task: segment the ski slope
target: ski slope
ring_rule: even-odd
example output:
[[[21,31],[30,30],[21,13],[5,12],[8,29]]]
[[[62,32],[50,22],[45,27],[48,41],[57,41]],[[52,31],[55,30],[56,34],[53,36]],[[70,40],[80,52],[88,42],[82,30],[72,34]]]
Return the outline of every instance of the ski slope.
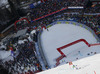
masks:
[[[95,55],[90,57],[87,57],[83,59],[72,62],[73,64],[74,66],[75,64],[75,68],[72,67],[72,65],[66,64],[59,66],[55,68],[49,69],[49,70],[38,73],[36,74],[100,74],[100,63],[99,65],[100,61],[100,54]]]
[[[57,47],[58,48],[74,41],[81,39],[85,39],[88,43],[93,44],[97,43],[97,41],[95,37],[87,30],[86,29],[79,26],[78,26],[71,24],[56,24],[54,25],[49,28],[48,27],[49,31],[45,30],[44,29],[41,35],[41,43],[44,54],[46,57],[48,63],[51,68],[55,67],[56,61],[56,59],[60,56],[62,55],[57,51]],[[85,46],[87,45],[82,42],[81,42],[79,43],[78,43],[62,50],[63,52],[67,57],[63,58],[60,62],[62,64],[66,63],[67,62],[74,61],[94,55],[95,51],[96,53],[100,53],[100,46],[95,46],[91,47]],[[86,55],[89,54],[91,55]]]

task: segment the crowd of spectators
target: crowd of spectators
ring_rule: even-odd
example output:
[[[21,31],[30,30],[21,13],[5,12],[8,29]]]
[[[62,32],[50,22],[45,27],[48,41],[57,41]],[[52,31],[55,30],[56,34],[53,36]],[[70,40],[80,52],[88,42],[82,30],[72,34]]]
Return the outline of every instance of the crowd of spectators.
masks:
[[[27,34],[19,37],[12,39],[14,38],[7,39],[7,43],[5,45],[5,41],[3,44],[6,48],[3,49],[4,52],[4,50],[7,51],[11,50],[11,55],[9,55],[13,57],[14,58],[10,60],[6,60],[5,62],[5,59],[1,60],[3,62],[1,63],[0,64],[4,66],[4,68],[8,70],[10,72],[8,73],[15,74],[34,74],[34,73],[42,71],[42,67],[37,56],[35,45],[35,42],[37,42],[36,37],[37,32],[34,36],[34,33],[32,37],[31,35],[31,39],[30,41],[30,36],[28,32]]]
[[[28,29],[28,33],[29,33],[34,29],[36,29],[36,27],[45,26],[46,26],[58,20],[70,20],[72,19],[77,22],[82,23],[86,25],[92,29],[93,29],[95,33],[96,33],[99,38],[100,38],[100,23],[99,25],[98,20],[100,20],[100,17],[99,19],[98,15],[86,15],[83,13],[100,13],[100,8],[97,4],[95,7],[83,9],[68,9],[55,14],[49,16],[36,21],[31,22],[31,24],[26,23],[25,21],[17,23],[17,30],[25,29],[26,28]],[[34,73],[38,71],[42,71],[42,68],[40,63],[37,58],[36,53],[34,42],[34,41],[38,41],[37,40],[33,40],[33,42],[29,41],[27,36],[21,39],[18,39],[17,42],[18,43],[18,40],[22,40],[26,41],[24,43],[20,44],[17,44],[15,48],[13,47],[15,50],[16,51],[17,49],[19,53],[16,57],[12,57],[15,59],[13,61],[11,60],[7,62],[3,63],[3,64],[7,70],[8,69],[10,70],[8,71],[15,74],[16,72],[17,74],[22,73],[30,73],[30,74]],[[30,14],[28,15],[28,19],[32,19],[30,21],[34,20],[35,19],[43,16],[47,14],[49,14],[53,12],[61,9],[68,6],[83,6],[85,5],[85,1],[83,0],[53,0],[49,1],[47,0],[46,2],[39,5],[32,9],[30,9]],[[9,47],[6,48],[9,49]]]
[[[33,19],[38,18],[44,15],[49,14],[53,12],[61,9],[68,6],[84,6],[84,2],[86,1],[82,0],[49,0],[51,1],[48,0],[44,3],[40,4],[33,9],[31,9],[30,13],[31,11],[31,18]]]
[[[30,28],[33,29],[32,25],[33,26],[37,26],[36,27],[40,25],[46,25],[51,23],[57,20],[62,18],[62,16],[64,20],[68,20],[70,18],[74,18],[72,17],[77,18],[79,19],[75,21],[81,22],[82,21],[90,23],[88,25],[88,27],[91,22],[91,25],[89,26],[96,24],[97,26],[95,27],[98,27],[97,21],[93,21],[93,19],[94,19],[98,20],[94,17],[96,17],[96,15],[84,16],[86,12],[87,13],[98,13],[100,12],[100,8],[98,3],[97,5],[96,5],[93,7],[81,9],[68,9],[58,13],[42,19],[43,20],[35,21],[31,24]],[[30,10],[30,14],[28,16],[29,19],[31,19],[30,21],[34,20],[35,19],[51,13],[61,9],[68,6],[84,6],[86,5],[86,1],[84,0],[66,0],[68,1],[64,0],[60,1],[62,0],[52,0],[50,1],[46,0],[46,2],[44,3],[42,3],[36,6],[35,8],[31,9]],[[73,15],[74,12],[74,14],[77,13],[76,15]],[[93,29],[92,26],[91,28]]]

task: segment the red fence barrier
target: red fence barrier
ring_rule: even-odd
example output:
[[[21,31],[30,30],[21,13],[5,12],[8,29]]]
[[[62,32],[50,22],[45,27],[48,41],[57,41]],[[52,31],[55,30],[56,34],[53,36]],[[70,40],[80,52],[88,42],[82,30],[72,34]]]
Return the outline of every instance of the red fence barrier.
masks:
[[[95,43],[97,44],[90,44],[90,46],[93,46],[100,45],[100,43]]]
[[[54,14],[67,9],[69,7],[64,7],[66,8],[63,8],[54,12],[51,13],[38,18],[37,18],[32,21],[36,21],[46,17]]]
[[[78,40],[77,40],[73,42],[68,44],[61,47],[57,48],[58,51],[61,55],[65,55],[61,50],[70,46],[80,42],[84,42],[89,48],[90,46],[90,44],[84,39],[80,39]]]
[[[61,47],[57,48],[58,52],[62,55],[56,59],[56,63],[57,61],[56,65],[57,67],[60,63],[58,62],[65,57],[67,56],[61,51],[61,50],[75,44],[80,42],[84,42],[88,47],[93,46],[100,45],[100,43],[96,44],[90,44],[84,39],[81,39],[77,40],[68,44]]]

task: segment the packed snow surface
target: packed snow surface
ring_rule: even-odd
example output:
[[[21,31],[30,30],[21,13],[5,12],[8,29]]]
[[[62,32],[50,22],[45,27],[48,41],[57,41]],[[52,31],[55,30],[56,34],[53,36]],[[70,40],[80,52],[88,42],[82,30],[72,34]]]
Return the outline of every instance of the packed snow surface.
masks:
[[[61,47],[67,44],[80,39],[84,39],[91,44],[93,44],[97,43],[97,41],[95,37],[94,37],[92,33],[85,29],[85,28],[71,24],[56,24],[48,28],[49,31],[45,30],[44,29],[41,35],[41,43],[43,51],[46,57],[47,61],[51,68],[53,68],[54,67],[56,63],[56,59],[61,55],[57,50],[57,48]],[[93,55],[95,55],[92,53],[98,52],[99,54],[100,50],[98,50],[100,47],[100,46],[96,47],[98,46],[91,47],[85,46],[87,45],[83,42],[79,42],[81,43],[78,43],[62,50],[63,52],[67,57],[63,58],[60,62],[60,64],[63,60],[65,63],[71,61],[75,61],[77,59],[81,59],[89,56],[88,55],[88,54]]]
[[[36,74],[100,74],[100,63],[99,65],[100,61],[100,54],[95,55],[90,57],[87,57],[83,59],[72,62],[73,65],[65,64],[61,66],[59,66],[55,68],[50,69]],[[75,67],[72,66],[75,65]]]

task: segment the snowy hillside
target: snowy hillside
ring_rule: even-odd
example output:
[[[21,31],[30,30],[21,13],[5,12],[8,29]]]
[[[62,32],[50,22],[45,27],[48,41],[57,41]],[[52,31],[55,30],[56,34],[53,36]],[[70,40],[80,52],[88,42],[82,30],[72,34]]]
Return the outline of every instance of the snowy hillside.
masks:
[[[73,62],[72,61],[73,65],[65,64],[61,66],[55,67],[57,68],[49,69],[49,70],[38,73],[36,74],[100,74],[100,54],[99,54],[89,57],[79,60]],[[72,66],[75,65],[75,67]]]

